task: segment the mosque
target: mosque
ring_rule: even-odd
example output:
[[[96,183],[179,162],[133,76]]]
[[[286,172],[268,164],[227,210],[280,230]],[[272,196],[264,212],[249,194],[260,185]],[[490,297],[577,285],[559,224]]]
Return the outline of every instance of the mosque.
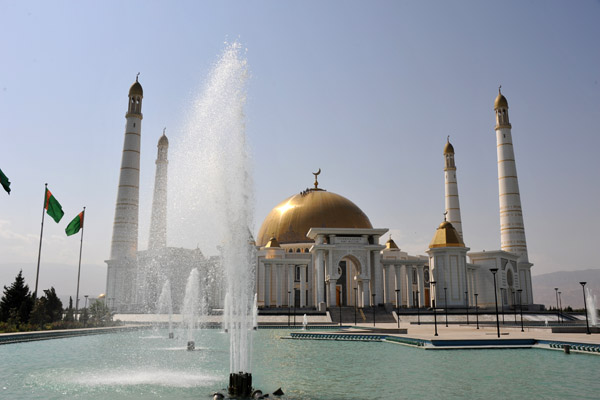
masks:
[[[448,140],[443,149],[445,188],[445,217],[435,231],[425,255],[410,255],[402,251],[391,237],[382,245],[382,237],[388,232],[388,228],[374,228],[366,214],[349,199],[319,187],[318,177],[321,171],[314,173],[314,187],[290,196],[277,205],[266,217],[256,237],[256,293],[259,307],[277,309],[292,306],[323,311],[332,307],[352,306],[363,307],[377,306],[409,308],[423,307],[454,308],[476,307],[493,308],[497,302],[508,308],[521,304],[528,309],[539,308],[534,304],[531,280],[531,264],[528,257],[507,100],[500,90],[495,102],[501,241],[501,250],[470,252],[463,239],[454,147]],[[137,78],[130,90],[110,257],[107,261],[107,300],[110,307],[117,312],[148,312],[142,305],[155,303],[163,282],[169,278],[174,293],[182,293],[190,271],[197,266],[201,271],[201,276],[215,278],[219,273],[219,257],[205,258],[200,251],[166,247],[167,167],[168,140],[164,133],[159,140],[149,243],[147,251],[137,251],[138,223],[140,148],[143,89]],[[206,301],[210,308],[221,308],[224,296],[222,285],[212,285],[206,295]]]

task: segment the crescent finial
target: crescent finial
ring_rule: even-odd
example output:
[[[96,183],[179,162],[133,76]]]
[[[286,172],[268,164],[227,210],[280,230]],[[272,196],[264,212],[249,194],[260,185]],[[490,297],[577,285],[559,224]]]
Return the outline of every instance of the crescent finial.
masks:
[[[312,174],[315,176],[315,181],[314,183],[315,189],[318,189],[318,181],[317,176],[321,173],[321,169],[319,167],[319,170],[315,173]]]

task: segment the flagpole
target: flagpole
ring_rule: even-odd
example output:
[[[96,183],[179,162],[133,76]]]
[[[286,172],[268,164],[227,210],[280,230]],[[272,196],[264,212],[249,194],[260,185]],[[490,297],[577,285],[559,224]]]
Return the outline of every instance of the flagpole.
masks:
[[[79,293],[80,281],[80,272],[81,266],[82,250],[83,236],[85,221],[85,208],[87,207],[83,207],[81,230],[80,252],[79,257],[78,276],[77,281],[76,302],[76,308],[75,313],[77,316],[78,312]]]
[[[37,299],[38,282],[41,256],[42,240],[43,235],[44,219],[45,212],[47,199],[46,197],[47,189],[47,183],[45,183],[44,206],[43,204],[42,216],[41,229],[39,247],[37,266],[36,279],[35,289],[33,297],[34,301]]]

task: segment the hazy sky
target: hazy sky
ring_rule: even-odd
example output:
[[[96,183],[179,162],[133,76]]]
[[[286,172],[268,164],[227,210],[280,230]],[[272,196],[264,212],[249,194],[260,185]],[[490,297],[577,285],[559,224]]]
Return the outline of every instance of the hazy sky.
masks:
[[[532,274],[600,267],[593,251],[600,241],[598,201],[600,194],[600,43],[600,2],[596,1],[418,1],[240,1],[236,2],[106,1],[0,1],[0,167],[12,181],[12,195],[0,191],[0,285],[9,285],[21,267],[31,287],[34,283],[45,181],[67,213],[59,225],[46,218],[39,289],[55,286],[60,295],[74,295],[80,236],[66,237],[63,229],[84,205],[88,209],[83,250],[82,293],[93,295],[105,291],[105,263],[109,255],[129,87],[138,71],[144,90],[141,166],[140,250],[147,245],[157,141],[165,125],[172,146],[176,146],[183,133],[193,99],[201,92],[207,75],[228,42],[237,40],[245,46],[250,73],[246,117],[247,134],[252,151],[256,199],[255,235],[268,212],[281,200],[313,184],[312,172],[321,167],[320,186],[351,199],[369,216],[375,228],[390,228],[399,247],[413,254],[424,254],[444,211],[443,148],[448,134],[454,146],[465,242],[474,251],[500,248],[496,151],[493,103],[500,83],[509,104]],[[204,239],[211,226],[205,226],[197,241],[205,255],[217,254],[213,243]]]

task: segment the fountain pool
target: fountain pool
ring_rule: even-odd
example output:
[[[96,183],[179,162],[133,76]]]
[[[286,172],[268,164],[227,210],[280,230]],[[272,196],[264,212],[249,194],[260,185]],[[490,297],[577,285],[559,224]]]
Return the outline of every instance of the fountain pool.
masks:
[[[543,350],[504,350],[432,351],[388,343],[282,340],[290,331],[262,329],[255,332],[253,351],[254,384],[266,393],[282,387],[286,399],[321,400],[430,398],[488,398],[493,392],[506,398],[596,398],[600,390],[600,383],[591,372],[597,369],[599,358],[592,355],[566,355],[562,352]],[[175,340],[168,340],[166,328],[159,336],[150,330],[5,345],[0,346],[0,398],[15,399],[144,399],[151,398],[174,399],[201,399],[227,387],[229,366],[228,335],[216,329],[194,330],[196,351],[186,351],[186,331],[176,332]]]

